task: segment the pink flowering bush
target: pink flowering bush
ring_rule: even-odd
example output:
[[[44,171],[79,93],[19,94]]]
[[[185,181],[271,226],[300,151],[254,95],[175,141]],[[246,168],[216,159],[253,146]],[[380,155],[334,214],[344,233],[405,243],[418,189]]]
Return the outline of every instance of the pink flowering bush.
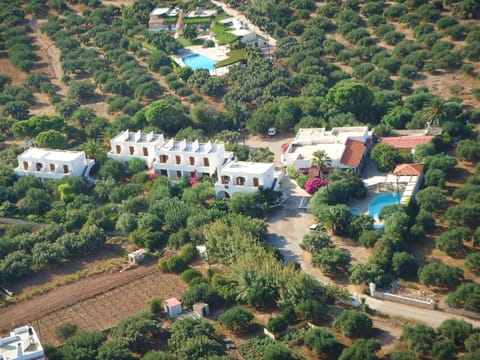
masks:
[[[313,195],[317,192],[320,187],[324,187],[327,186],[328,182],[324,179],[318,178],[314,177],[316,178],[311,178],[306,181],[304,188],[308,193]]]
[[[199,178],[196,170],[195,170],[193,175],[189,180],[189,185],[192,187],[199,182],[200,179]]]

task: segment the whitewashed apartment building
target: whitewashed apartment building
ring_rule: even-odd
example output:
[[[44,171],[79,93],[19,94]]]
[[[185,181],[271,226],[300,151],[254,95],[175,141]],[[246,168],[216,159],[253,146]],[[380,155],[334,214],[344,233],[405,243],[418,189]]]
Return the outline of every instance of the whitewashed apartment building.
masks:
[[[156,149],[156,160],[153,164],[153,168],[157,174],[163,175],[171,178],[190,177],[196,174],[212,176],[217,170],[222,165],[233,158],[233,154],[225,151],[224,144],[216,144],[209,141],[206,143],[201,143],[197,140],[193,142],[181,141],[171,139],[162,146]]]
[[[59,179],[67,176],[88,177],[91,169],[96,162],[92,159],[87,159],[84,151],[79,151],[55,150],[33,147],[31,147],[17,157],[18,162],[18,166],[15,170],[16,174],[20,176],[25,176],[32,175],[44,179]]]
[[[156,151],[157,148],[162,146],[165,143],[163,134],[154,134],[153,131],[149,133],[143,133],[140,129],[136,132],[126,130],[110,140],[111,149],[107,155],[110,158],[127,162],[134,158],[142,158],[150,169],[157,156]]]
[[[270,188],[274,190],[279,190],[280,185],[280,181],[283,175],[283,172],[275,172],[273,163],[264,163],[240,161],[230,161],[218,170],[218,180],[215,186],[215,193],[218,198],[231,198],[236,192],[256,192],[260,186],[266,188]]]

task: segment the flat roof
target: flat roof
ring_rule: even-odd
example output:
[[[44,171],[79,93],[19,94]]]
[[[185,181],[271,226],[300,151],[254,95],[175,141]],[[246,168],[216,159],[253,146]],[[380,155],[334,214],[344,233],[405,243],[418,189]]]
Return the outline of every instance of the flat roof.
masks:
[[[300,128],[298,131],[294,141],[299,142],[313,142],[317,143],[324,142],[331,142],[340,141],[344,142],[348,137],[357,136],[362,136],[368,131],[368,127],[336,127],[329,130],[324,129],[326,128]]]
[[[238,174],[247,173],[252,173],[256,174],[263,173],[267,172],[269,169],[273,167],[273,163],[248,162],[244,161],[234,161],[226,164],[222,169],[222,171],[232,173],[240,173]]]
[[[159,16],[166,14],[170,11],[170,8],[155,8],[150,14],[150,15]]]
[[[345,148],[345,144],[339,143],[325,143],[327,144],[322,144],[302,145],[298,146],[293,144],[291,147],[292,151],[289,153],[297,154],[307,160],[313,158],[313,153],[317,151],[324,151],[327,156],[332,160],[340,160],[344,152]]]
[[[161,148],[162,150],[171,151],[180,151],[190,153],[213,153],[218,152],[219,148],[223,146],[223,144],[209,143],[198,143],[198,147],[194,150],[195,146],[195,142],[173,141],[166,142]]]
[[[206,10],[201,9],[197,9],[192,11],[187,14],[187,18],[204,17],[211,17],[217,15],[217,13],[218,13],[216,9],[204,9]]]
[[[7,359],[21,359],[19,360],[28,359],[44,359],[44,351],[33,327],[29,326],[23,326],[12,331],[9,336],[3,337],[0,338],[0,355],[3,355]]]
[[[165,305],[171,308],[176,306],[181,305],[181,303],[178,299],[174,298],[170,298],[164,301]]]
[[[42,148],[31,147],[23,153],[18,157],[24,160],[28,159],[35,160],[42,160],[55,162],[56,161],[72,161],[77,159],[81,157],[85,157],[85,153],[82,151],[55,150]]]

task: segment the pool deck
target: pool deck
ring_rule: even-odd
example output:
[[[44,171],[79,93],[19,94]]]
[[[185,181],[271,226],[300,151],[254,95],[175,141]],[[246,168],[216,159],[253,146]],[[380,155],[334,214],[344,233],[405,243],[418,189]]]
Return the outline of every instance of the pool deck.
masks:
[[[193,45],[180,50],[176,54],[172,56],[175,62],[181,66],[186,66],[182,60],[182,58],[189,55],[196,54],[202,55],[215,61],[216,62],[224,60],[228,58],[227,54],[230,50],[224,46],[220,46],[216,45],[217,46],[209,48],[205,48],[200,45]],[[210,75],[223,75],[229,72],[227,67],[223,67],[210,71]],[[205,39],[210,39],[210,37],[206,37]]]
[[[386,190],[386,186],[385,188],[386,191],[379,191],[379,189],[369,189],[367,194],[365,198],[357,200],[358,199],[354,199],[347,204],[349,206],[354,209],[358,209],[360,214],[369,214],[369,206],[372,200],[378,195],[384,193],[396,193],[395,189],[391,190]],[[362,177],[367,178],[377,176],[385,176],[386,174],[379,171],[374,163],[370,160],[367,165]],[[384,223],[375,217],[375,224],[382,224]]]

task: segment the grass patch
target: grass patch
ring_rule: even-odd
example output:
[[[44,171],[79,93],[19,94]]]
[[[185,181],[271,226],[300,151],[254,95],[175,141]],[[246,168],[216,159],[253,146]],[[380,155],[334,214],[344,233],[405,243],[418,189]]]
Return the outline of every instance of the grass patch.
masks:
[[[0,303],[0,308],[9,305],[27,300],[32,298],[36,296],[44,294],[60,286],[75,282],[80,279],[87,277],[89,274],[88,270],[80,270],[72,274],[67,275],[50,283],[46,285],[17,296],[13,296],[12,298]]]
[[[177,40],[185,47],[196,45],[203,45],[204,41],[205,40],[199,39],[189,40],[182,37],[179,37]]]
[[[213,33],[214,33],[217,40],[220,44],[229,44],[237,40],[238,36],[234,35],[229,32],[232,29],[222,24],[217,24],[210,29]]]
[[[231,51],[227,54],[228,58],[219,62],[218,62],[213,66],[217,68],[230,65],[241,61],[245,61],[247,59],[246,56],[245,52],[242,50],[235,50]]]
[[[219,14],[214,18],[215,22],[217,22],[227,18],[230,18],[231,16],[223,12]]]
[[[207,24],[211,23],[213,19],[209,17],[205,17],[203,18],[184,18],[184,24]]]
[[[143,48],[144,48],[152,52],[156,51],[157,50],[154,45],[149,44],[145,41],[141,43]]]
[[[174,17],[168,17],[164,18],[164,23],[167,24],[176,24],[178,20],[178,17],[176,16]]]

